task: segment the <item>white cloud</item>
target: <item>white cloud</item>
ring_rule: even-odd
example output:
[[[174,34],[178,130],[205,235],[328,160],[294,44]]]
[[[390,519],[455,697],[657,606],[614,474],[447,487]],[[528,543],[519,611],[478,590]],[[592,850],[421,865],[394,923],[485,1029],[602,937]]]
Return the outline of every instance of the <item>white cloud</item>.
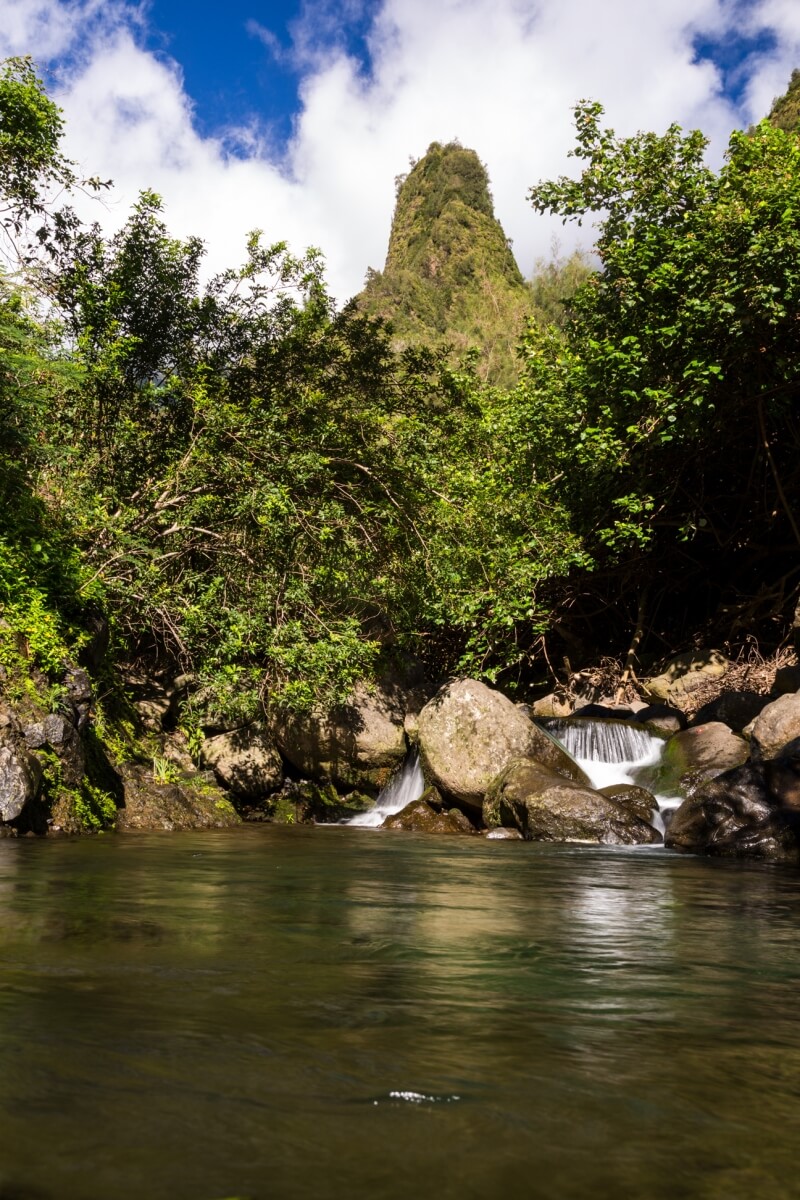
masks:
[[[140,188],[151,187],[165,195],[169,227],[180,236],[196,232],[206,240],[212,269],[241,261],[246,231],[260,226],[269,240],[287,239],[296,251],[314,243],[326,251],[332,288],[342,299],[360,288],[367,266],[383,265],[394,198],[394,177],[432,141],[455,138],[476,150],[489,168],[497,210],[525,272],[548,249],[554,225],[532,213],[524,197],[531,183],[569,169],[572,106],[581,96],[600,99],[618,132],[664,127],[673,121],[703,128],[712,138],[713,156],[719,160],[729,130],[762,114],[800,59],[800,9],[795,0],[764,0],[745,9],[747,28],[775,30],[779,48],[752,62],[745,109],[737,113],[724,100],[715,68],[692,60],[695,33],[720,34],[743,22],[742,8],[725,0],[551,0],[384,0],[368,32],[373,68],[370,76],[338,46],[320,43],[319,29],[330,29],[331,8],[307,7],[304,19],[293,29],[295,62],[302,62],[301,107],[287,151],[275,154],[247,129],[239,133],[240,156],[228,155],[222,140],[198,135],[178,64],[154,57],[136,39],[142,12],[91,0],[0,0],[0,54],[33,52],[43,59],[63,60],[57,96],[69,122],[66,149],[87,172],[116,180],[115,198],[102,220],[118,225]],[[269,32],[265,53],[281,45]]]

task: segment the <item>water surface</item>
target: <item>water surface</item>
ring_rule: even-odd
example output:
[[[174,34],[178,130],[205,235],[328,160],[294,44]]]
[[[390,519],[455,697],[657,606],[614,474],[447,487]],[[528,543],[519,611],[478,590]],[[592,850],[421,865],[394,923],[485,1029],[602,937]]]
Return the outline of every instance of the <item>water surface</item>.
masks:
[[[0,843],[0,1199],[13,1200],[219,1200],[223,1197],[450,1200],[517,1198],[770,1200],[800,1195],[796,1157],[800,1136],[800,875],[790,870],[679,857],[662,850],[570,848],[338,828],[249,827],[225,832]]]

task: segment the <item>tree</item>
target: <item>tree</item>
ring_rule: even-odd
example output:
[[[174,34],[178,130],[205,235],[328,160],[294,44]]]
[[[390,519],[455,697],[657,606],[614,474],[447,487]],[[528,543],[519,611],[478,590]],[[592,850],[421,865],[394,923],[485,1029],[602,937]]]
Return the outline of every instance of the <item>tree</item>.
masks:
[[[708,617],[718,603],[748,605],[760,588],[779,609],[795,577],[800,515],[795,508],[799,476],[796,365],[800,341],[800,140],[764,122],[749,134],[733,133],[725,165],[717,175],[703,163],[704,138],[673,126],[662,136],[646,133],[623,139],[601,125],[602,107],[584,102],[576,108],[577,156],[585,163],[580,178],[541,183],[529,193],[535,209],[579,220],[589,213],[601,213],[596,250],[603,269],[580,288],[573,299],[563,341],[535,327],[526,342],[527,376],[524,389],[540,447],[540,470],[565,473],[558,489],[596,562],[618,568],[626,590],[635,592],[660,577],[665,596],[671,588],[675,623]]]

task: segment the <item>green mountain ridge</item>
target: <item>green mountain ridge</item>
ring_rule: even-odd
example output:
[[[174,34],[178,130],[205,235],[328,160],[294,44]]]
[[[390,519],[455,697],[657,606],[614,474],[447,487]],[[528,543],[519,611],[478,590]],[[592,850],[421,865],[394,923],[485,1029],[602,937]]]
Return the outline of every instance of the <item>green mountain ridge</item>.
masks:
[[[794,69],[787,90],[782,96],[775,99],[767,119],[775,126],[788,132],[800,131],[800,69]]]
[[[478,370],[481,377],[493,383],[508,384],[516,375],[515,349],[525,320],[533,311],[533,297],[519,270],[503,228],[495,216],[487,172],[476,153],[455,142],[444,144],[434,142],[400,182],[384,271],[369,270],[365,288],[357,299],[362,312],[390,320],[396,348],[447,342],[458,355],[475,346],[479,351]]]

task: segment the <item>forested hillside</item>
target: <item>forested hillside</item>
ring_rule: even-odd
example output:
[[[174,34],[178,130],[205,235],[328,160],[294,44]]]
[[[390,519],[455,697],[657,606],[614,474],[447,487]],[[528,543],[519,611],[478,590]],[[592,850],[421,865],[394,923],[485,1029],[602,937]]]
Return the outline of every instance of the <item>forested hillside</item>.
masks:
[[[105,700],[107,737],[135,739],[122,680],[133,672],[190,676],[205,705],[243,715],[330,705],[389,660],[419,660],[433,679],[466,672],[527,694],[563,668],[624,655],[638,626],[640,653],[654,658],[710,637],[773,648],[789,635],[800,582],[800,449],[796,407],[800,296],[800,140],[783,119],[732,135],[727,161],[718,174],[705,166],[703,135],[677,129],[620,139],[604,125],[599,104],[576,108],[578,176],[533,186],[532,208],[574,219],[599,214],[596,271],[584,262],[539,280],[539,295],[522,281],[491,206],[485,172],[471,150],[435,144],[401,184],[386,270],[372,276],[361,299],[337,310],[326,291],[323,259],[253,233],[242,264],[203,284],[202,241],[173,239],[158,196],[144,192],[122,230],[111,238],[49,202],[53,185],[74,186],[73,167],[60,156],[61,119],[28,60],[8,60],[0,77],[0,211],[10,263],[0,282],[0,650],[5,698],[57,709],[69,665],[82,661]],[[177,717],[190,741],[199,728],[189,700]]]

